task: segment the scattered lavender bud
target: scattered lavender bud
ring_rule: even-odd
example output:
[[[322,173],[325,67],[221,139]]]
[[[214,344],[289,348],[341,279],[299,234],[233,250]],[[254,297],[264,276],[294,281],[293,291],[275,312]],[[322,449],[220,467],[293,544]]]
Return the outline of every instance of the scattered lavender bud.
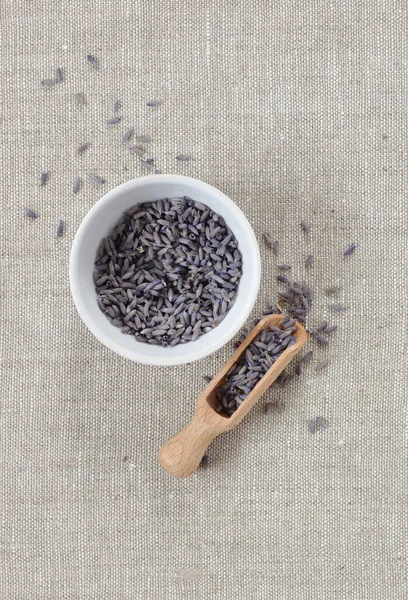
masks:
[[[129,128],[123,135],[122,137],[122,141],[125,142],[129,140],[133,134],[134,130],[133,128]]]
[[[64,229],[64,224],[62,220],[60,220],[58,225],[57,228],[56,233],[56,237],[61,237],[62,234]]]
[[[311,230],[310,224],[304,221],[301,221],[301,226],[303,231],[307,234],[309,234]]]
[[[149,170],[152,170],[153,168],[151,164],[146,160],[140,162],[140,166]]]
[[[279,264],[281,265],[277,265],[277,268],[282,271],[286,271],[291,270],[291,266],[290,266],[287,264]]]
[[[319,372],[325,370],[328,366],[328,362],[327,360],[318,364],[315,368],[316,372]]]
[[[48,78],[50,79],[45,79],[41,81],[41,84],[46,87],[50,87],[56,85],[57,81],[54,79]]]
[[[135,145],[131,145],[133,146],[130,146],[129,150],[133,153],[140,156],[146,153],[146,151],[143,147]]]
[[[321,332],[325,331],[328,325],[328,323],[326,322],[321,322],[315,329],[315,331],[320,332]]]
[[[161,174],[161,171],[157,169],[156,169],[152,172],[155,174]]]
[[[208,455],[204,455],[202,458],[199,466],[202,468],[206,469],[208,467],[209,463],[209,459]]]
[[[121,107],[121,103],[120,99],[117,99],[114,104],[113,112],[116,113],[118,112],[120,107]]]
[[[303,362],[299,362],[296,367],[296,374],[297,376],[301,376],[303,368],[302,363]]]
[[[177,155],[176,158],[177,160],[182,161],[189,161],[191,160],[191,156],[187,155]]]
[[[79,178],[75,178],[73,181],[72,189],[74,194],[76,194],[79,190],[80,184],[80,180]]]
[[[337,328],[337,325],[333,325],[325,328],[325,334],[329,334],[335,332]]]
[[[89,148],[90,144],[90,143],[87,142],[82,144],[76,149],[76,152],[80,154],[82,153]]]
[[[208,375],[204,375],[202,376],[203,380],[207,383],[210,383],[212,379],[212,377]]]
[[[37,218],[37,214],[33,211],[30,209],[26,208],[25,210],[24,208],[25,215],[33,220]]]
[[[272,249],[275,256],[277,256],[279,252],[279,241],[275,240],[272,245]]]
[[[334,286],[326,288],[326,294],[329,295],[335,295],[339,293],[341,289],[339,286]]]
[[[40,186],[44,186],[46,182],[48,176],[48,172],[43,172],[40,176]]]
[[[106,123],[109,125],[117,124],[121,121],[121,117],[115,117],[107,120]]]
[[[351,243],[344,251],[344,256],[345,256],[349,255],[353,253],[357,246],[355,243]]]
[[[145,161],[146,163],[151,164],[155,161],[154,160],[153,158],[146,158]]]
[[[308,255],[305,262],[305,267],[306,269],[310,268],[313,262],[313,255]]]
[[[309,351],[302,357],[301,361],[303,364],[307,364],[311,360],[313,353],[313,351]]]
[[[345,307],[339,304],[334,303],[330,305],[332,309],[333,310],[337,312],[341,312],[345,311]]]
[[[96,60],[91,54],[87,55],[87,59],[91,66],[92,66],[96,69],[98,69],[98,65]]]
[[[272,247],[272,240],[268,233],[263,232],[265,233],[262,234],[265,243],[267,247]]]
[[[63,79],[62,72],[61,68],[57,68],[56,71],[56,79],[57,83],[62,83]]]
[[[157,107],[161,105],[163,103],[159,100],[154,100],[152,101],[148,101],[147,104],[148,107]]]
[[[329,344],[328,340],[319,335],[318,333],[314,332],[313,334],[316,341],[321,344],[323,345],[327,345]]]
[[[277,275],[279,276],[276,276],[276,280],[282,283],[289,283],[289,279],[285,276],[281,275]]]
[[[107,181],[104,179],[99,177],[92,174],[88,174],[88,179],[94,183],[101,184],[103,184]]]

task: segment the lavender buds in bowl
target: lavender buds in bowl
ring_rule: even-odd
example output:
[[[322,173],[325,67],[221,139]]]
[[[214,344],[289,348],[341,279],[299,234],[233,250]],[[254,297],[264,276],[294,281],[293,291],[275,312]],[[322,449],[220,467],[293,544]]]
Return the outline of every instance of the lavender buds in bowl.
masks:
[[[71,291],[80,316],[96,337],[112,350],[136,362],[159,365],[185,364],[209,355],[227,343],[243,325],[252,309],[258,293],[260,280],[260,261],[258,245],[251,227],[240,209],[223,193],[209,185],[191,178],[174,175],[155,175],[135,179],[116,188],[100,199],[87,215],[79,228],[72,247],[70,262]]]

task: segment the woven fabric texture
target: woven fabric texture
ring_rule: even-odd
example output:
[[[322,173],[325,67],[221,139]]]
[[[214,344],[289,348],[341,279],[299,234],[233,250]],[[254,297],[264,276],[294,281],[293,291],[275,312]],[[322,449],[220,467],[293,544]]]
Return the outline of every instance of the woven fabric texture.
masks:
[[[0,22],[1,268],[0,461],[0,596],[1,600],[407,600],[407,279],[407,16],[405,3],[395,0],[289,0],[285,2],[192,0],[72,0],[4,0]],[[209,465],[186,480],[174,480],[157,465],[157,448],[189,420],[205,374],[214,374],[232,351],[232,343],[204,361],[181,367],[159,368],[133,364],[103,347],[82,324],[70,296],[68,273],[69,248],[82,218],[105,191],[145,172],[120,139],[129,126],[153,138],[148,150],[161,172],[191,175],[219,187],[239,205],[253,226],[261,247],[263,272],[259,297],[252,318],[258,317],[278,292],[276,262],[291,263],[294,278],[307,279],[316,291],[309,327],[325,319],[339,326],[328,347],[312,346],[316,354],[302,376],[283,389],[275,385],[237,429],[217,439],[209,449]],[[342,286],[337,300],[347,308],[343,314],[334,314],[324,290],[328,285]],[[260,241],[264,230],[281,243],[278,258]],[[61,66],[64,83],[48,88],[40,84]],[[117,97],[122,101],[120,125],[107,127]],[[311,434],[307,422],[319,415],[328,427]],[[107,179],[103,187],[86,180],[89,171]],[[359,246],[353,256],[343,257],[343,250],[353,241]],[[54,237],[59,218],[66,224],[62,238]],[[314,265],[305,273],[304,262],[308,253],[314,254]],[[316,363],[328,359],[327,372],[315,373]],[[87,140],[92,146],[81,156],[74,149]],[[75,176],[83,181],[77,196],[71,192]],[[179,152],[193,156],[188,164],[175,161]],[[78,106],[74,94],[83,92],[88,103]],[[38,212],[34,222],[23,214],[26,207]],[[87,62],[87,53],[97,57],[98,71]],[[42,171],[50,172],[45,187],[38,184]],[[309,237],[300,228],[302,219],[311,224]],[[147,108],[147,100],[162,100],[159,108]],[[267,414],[263,411],[266,400],[277,405]]]

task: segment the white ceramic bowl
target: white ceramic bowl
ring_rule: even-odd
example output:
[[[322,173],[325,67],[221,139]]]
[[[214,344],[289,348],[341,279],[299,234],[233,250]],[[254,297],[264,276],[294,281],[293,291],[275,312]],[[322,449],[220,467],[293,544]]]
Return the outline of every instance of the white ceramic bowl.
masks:
[[[154,365],[176,365],[188,363],[208,356],[226,344],[241,328],[252,310],[259,290],[261,270],[259,249],[253,230],[243,213],[230,198],[217,189],[203,182],[187,177],[175,175],[150,175],[132,180],[115,188],[102,197],[88,213],[79,227],[72,246],[69,269],[71,290],[76,307],[82,319],[89,329],[102,343],[115,352],[138,363]],[[221,324],[195,341],[168,348],[137,342],[133,336],[124,334],[116,327],[112,325],[98,307],[92,274],[96,252],[102,238],[107,236],[121,217],[124,211],[139,203],[154,201],[161,198],[187,196],[208,206],[223,217],[228,225],[236,236],[243,259],[243,274],[241,278],[235,303]]]

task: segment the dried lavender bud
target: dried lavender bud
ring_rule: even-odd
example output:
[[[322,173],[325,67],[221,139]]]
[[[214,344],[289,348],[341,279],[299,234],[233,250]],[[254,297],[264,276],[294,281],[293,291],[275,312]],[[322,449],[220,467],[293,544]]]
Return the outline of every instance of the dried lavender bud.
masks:
[[[143,147],[135,145],[131,145],[133,146],[130,146],[129,150],[133,153],[140,156],[146,153],[146,151]]]
[[[313,355],[313,351],[309,351],[302,357],[301,361],[303,364],[307,364],[311,359]]]
[[[121,121],[121,117],[117,117],[119,116],[112,118],[111,118],[106,121],[107,124],[110,125],[117,124]]]
[[[33,211],[30,209],[26,208],[25,210],[24,208],[25,215],[33,220],[37,218],[37,214]]]
[[[263,238],[267,247],[272,247],[272,240],[270,236],[266,233],[265,232],[261,235],[263,235]]]
[[[353,253],[357,246],[355,243],[351,243],[344,251],[344,256],[345,256],[349,255]]]
[[[308,269],[312,265],[313,261],[313,255],[308,255],[305,262],[305,268]]]
[[[113,112],[116,113],[118,112],[120,107],[121,107],[121,103],[120,99],[117,99],[114,104]]]
[[[133,128],[129,128],[123,135],[122,137],[122,141],[125,142],[129,140],[132,136],[134,132],[134,130]]]
[[[333,287],[326,288],[326,294],[329,295],[335,295],[339,293],[341,289],[339,286],[331,286]]]
[[[56,85],[57,81],[55,79],[51,79],[45,79],[41,81],[41,84],[46,87],[50,87]]]
[[[316,372],[319,372],[325,370],[328,366],[328,362],[327,360],[318,364],[315,368]]]
[[[87,59],[91,66],[92,66],[96,69],[98,69],[98,65],[96,59],[91,55],[87,55]]]
[[[77,146],[76,152],[80,154],[87,150],[89,148],[90,144],[91,143],[87,142],[82,144],[78,147]]]
[[[304,222],[306,221],[301,221],[301,226],[303,231],[307,234],[309,234],[311,232],[311,228],[309,224],[310,223]]]
[[[275,240],[272,245],[272,249],[275,256],[277,256],[279,252],[279,241]]]
[[[282,265],[277,265],[277,268],[282,271],[286,271],[291,270],[291,266],[287,264],[280,264]]]
[[[76,194],[79,190],[80,184],[80,180],[79,178],[75,178],[73,182],[72,189],[74,194]]]
[[[159,100],[155,100],[151,101],[148,101],[147,104],[148,107],[156,107],[160,106],[162,102]]]
[[[62,72],[61,68],[57,68],[56,71],[56,79],[57,83],[62,83],[63,79]]]
[[[58,225],[57,228],[56,233],[56,237],[61,237],[64,229],[64,224],[62,220],[60,220]]]
[[[40,185],[43,186],[44,186],[47,180],[48,174],[47,172],[43,172],[40,176]]]
[[[179,161],[189,161],[191,160],[191,156],[187,155],[177,155],[176,158]]]
[[[333,325],[325,328],[325,334],[329,334],[335,332],[337,328],[337,325]]]
[[[334,303],[330,306],[334,311],[338,312],[342,312],[345,311],[345,307],[339,304]]]
[[[106,180],[100,177],[96,176],[92,174],[88,174],[88,179],[94,183],[100,184],[104,184],[106,181]]]

